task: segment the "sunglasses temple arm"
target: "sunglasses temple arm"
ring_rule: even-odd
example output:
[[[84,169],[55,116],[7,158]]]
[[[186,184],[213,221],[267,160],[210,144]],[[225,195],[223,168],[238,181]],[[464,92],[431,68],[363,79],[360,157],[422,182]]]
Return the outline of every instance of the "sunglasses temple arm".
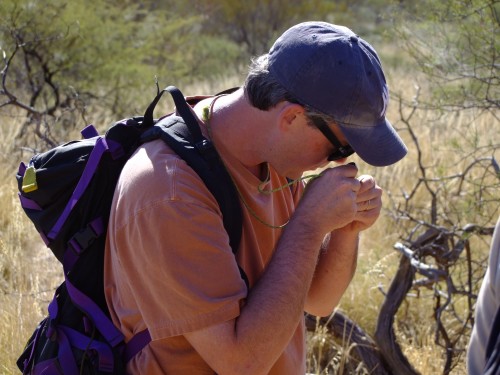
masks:
[[[344,147],[343,146],[335,135],[328,126],[324,120],[319,118],[320,119],[316,119],[315,123],[318,128],[329,141],[338,149],[343,149]]]

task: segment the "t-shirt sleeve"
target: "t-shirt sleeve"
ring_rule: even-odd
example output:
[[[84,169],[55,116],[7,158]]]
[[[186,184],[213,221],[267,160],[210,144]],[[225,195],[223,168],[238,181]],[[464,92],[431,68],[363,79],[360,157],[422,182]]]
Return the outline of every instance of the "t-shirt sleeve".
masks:
[[[119,202],[117,214],[129,215],[119,220],[122,225],[114,231],[112,241],[121,274],[120,278],[129,284],[126,288],[132,296],[153,339],[159,339],[179,335],[232,319],[239,315],[241,302],[246,296],[247,291],[229,244],[229,238],[223,226],[221,213],[215,200],[198,176],[181,161],[175,161],[178,165],[169,169],[176,171],[169,176],[167,184],[162,183],[162,179],[154,178],[150,185],[143,187],[152,193],[142,196],[140,192],[129,191],[126,198]],[[125,209],[127,198],[141,196],[141,205],[135,202]]]

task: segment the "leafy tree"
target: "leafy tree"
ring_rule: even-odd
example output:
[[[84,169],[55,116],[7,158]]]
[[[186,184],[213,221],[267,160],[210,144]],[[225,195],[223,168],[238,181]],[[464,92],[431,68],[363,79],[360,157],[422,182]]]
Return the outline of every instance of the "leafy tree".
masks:
[[[62,139],[69,128],[96,120],[100,125],[105,114],[120,117],[142,114],[146,104],[155,94],[155,77],[164,85],[182,82],[191,82],[213,72],[216,62],[223,56],[230,62],[237,54],[237,48],[204,36],[196,38],[198,17],[179,17],[166,7],[153,8],[154,2],[146,3],[97,0],[92,2],[57,0],[45,3],[22,0],[5,0],[0,5],[0,47],[3,57],[3,64],[0,97],[0,108],[16,108],[25,111],[28,115],[20,136],[36,135],[29,143],[34,148],[53,146]],[[205,44],[210,44],[212,49],[203,48]]]
[[[267,52],[275,38],[287,28],[298,22],[307,20],[316,19],[326,20],[329,14],[340,9],[345,9],[345,1],[334,2],[321,0],[304,1],[300,0],[261,0],[249,1],[227,0],[190,0],[185,3],[191,8],[197,9],[199,13],[204,15],[203,27],[210,35],[224,35],[230,40],[243,48],[246,56],[254,56]]]
[[[403,15],[397,19],[406,21],[396,23],[396,29],[404,47],[410,54],[432,84],[433,96],[426,104],[436,108],[456,109],[473,108],[491,111],[494,115],[500,106],[500,96],[499,61],[500,41],[498,37],[500,30],[500,0],[454,0],[438,1],[427,0],[413,3],[407,8],[402,7]]]

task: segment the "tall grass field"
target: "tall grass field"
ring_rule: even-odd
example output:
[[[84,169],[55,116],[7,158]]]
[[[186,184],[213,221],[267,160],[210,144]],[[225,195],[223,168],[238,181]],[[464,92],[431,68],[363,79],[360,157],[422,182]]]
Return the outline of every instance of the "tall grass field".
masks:
[[[22,211],[18,200],[15,173],[19,162],[29,160],[30,152],[19,148],[18,131],[24,120],[22,116],[11,115],[0,117],[0,374],[19,374],[15,362],[38,322],[47,314],[47,306],[51,299],[55,288],[62,280],[62,267],[40,239],[34,228]],[[338,307],[355,321],[369,334],[373,334],[379,310],[389,285],[397,269],[400,255],[393,247],[396,242],[401,241],[401,227],[406,223],[395,219],[394,206],[400,198],[415,185],[418,177],[417,150],[401,118],[402,114],[397,100],[391,100],[388,115],[409,147],[409,156],[395,165],[383,168],[369,167],[354,155],[353,160],[357,163],[361,174],[372,174],[384,190],[384,208],[378,222],[362,234],[357,273]],[[469,112],[440,114],[439,119],[430,118],[428,112],[423,111],[412,118],[413,131],[417,134],[423,162],[427,165],[441,166],[444,174],[449,175],[460,172],[464,159],[461,153],[456,152],[458,146],[463,149],[472,135],[478,144],[500,144],[498,122],[494,116]],[[422,374],[429,375],[442,373],[444,358],[442,349],[435,343],[434,336],[435,329],[432,317],[432,301],[415,295],[411,306],[405,306],[404,317],[395,320],[398,340],[410,362]],[[328,367],[321,367],[311,358],[330,355],[331,338],[323,331],[309,336],[309,372],[315,374],[345,374],[340,360],[332,354]],[[392,91],[407,97],[413,96],[414,82],[407,73],[398,71],[387,74]],[[490,244],[487,239],[474,244],[474,256],[484,261]],[[453,374],[465,374],[465,356],[461,355],[460,362],[454,369]],[[183,91],[187,94],[206,93],[206,88],[202,86]],[[485,205],[484,210],[498,210],[499,192],[495,202]],[[424,207],[431,204],[423,193],[420,203]],[[109,119],[102,123],[108,124],[117,119]],[[345,348],[345,355],[349,354],[349,348]],[[495,158],[499,158],[497,146]],[[493,212],[491,222],[497,213]]]

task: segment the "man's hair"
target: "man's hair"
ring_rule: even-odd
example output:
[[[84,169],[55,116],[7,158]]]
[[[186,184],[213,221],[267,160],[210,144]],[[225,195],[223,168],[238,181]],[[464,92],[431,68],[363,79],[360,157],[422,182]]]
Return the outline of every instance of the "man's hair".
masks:
[[[332,117],[318,111],[294,98],[270,73],[268,69],[268,53],[252,59],[247,77],[244,84],[244,91],[247,98],[254,107],[266,111],[275,106],[282,101],[287,101],[298,104],[304,107],[306,116],[310,125],[314,125],[315,119],[320,118],[329,123],[337,123]]]

